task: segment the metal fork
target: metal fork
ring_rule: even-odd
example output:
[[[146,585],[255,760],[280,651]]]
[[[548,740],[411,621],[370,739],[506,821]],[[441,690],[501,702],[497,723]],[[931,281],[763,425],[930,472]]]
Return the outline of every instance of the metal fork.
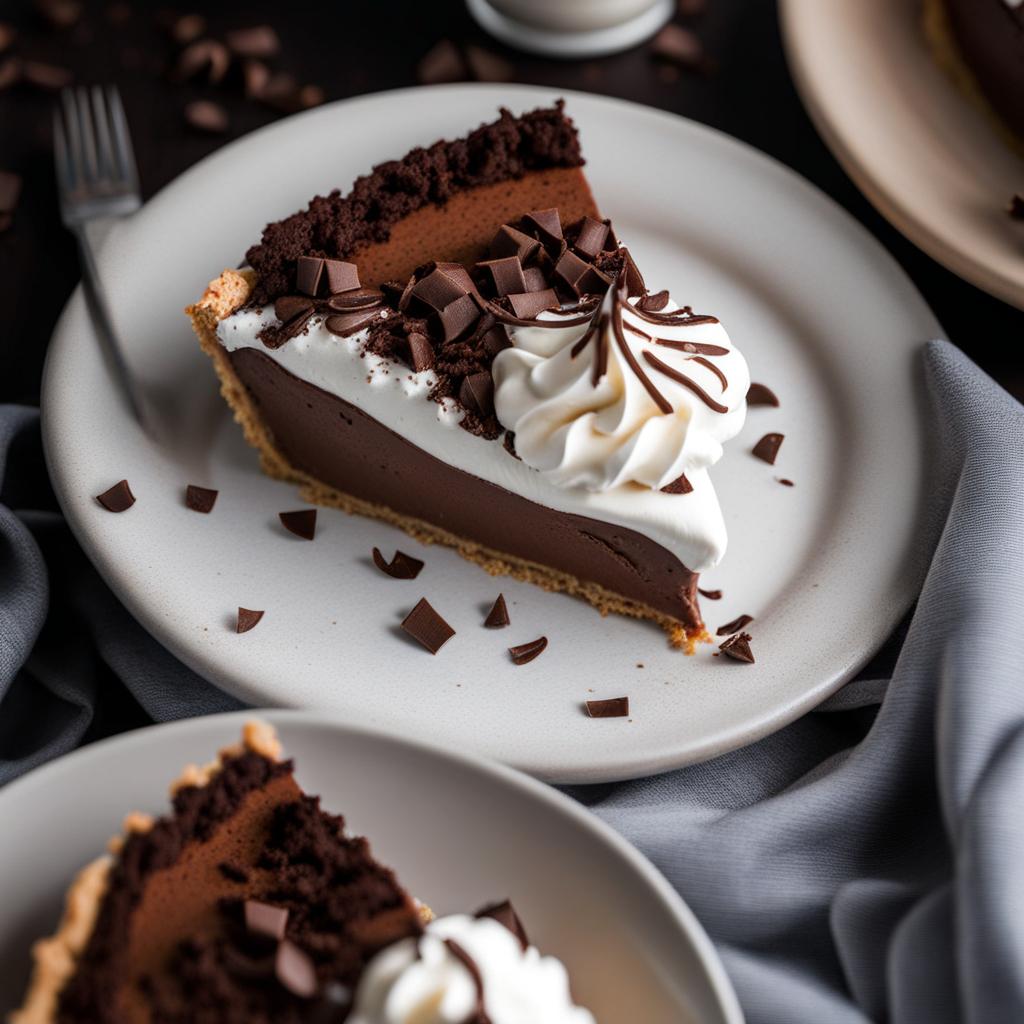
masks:
[[[127,122],[119,94],[115,86],[64,88],[53,115],[55,158],[61,213],[64,224],[76,237],[79,248],[85,296],[102,349],[135,418],[148,432],[150,423],[140,391],[128,368],[105,298],[87,225],[131,215],[141,206],[141,199],[137,172]]]

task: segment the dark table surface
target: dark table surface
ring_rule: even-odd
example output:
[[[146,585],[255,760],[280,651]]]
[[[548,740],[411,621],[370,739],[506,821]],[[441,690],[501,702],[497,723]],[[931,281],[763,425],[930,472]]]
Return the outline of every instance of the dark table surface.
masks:
[[[273,23],[283,42],[275,66],[323,89],[328,100],[416,84],[418,60],[441,38],[482,46],[510,61],[513,80],[558,89],[577,89],[639,101],[704,122],[762,149],[805,175],[862,221],[896,257],[930,303],[952,340],[1018,396],[1024,395],[1024,364],[1013,337],[1020,334],[1023,314],[978,291],[914,248],[871,207],[828,152],[804,111],[788,72],[777,24],[776,4],[768,0],[709,0],[706,14],[691,22],[717,67],[712,74],[670,73],[652,59],[647,46],[593,62],[561,62],[518,54],[491,41],[473,23],[461,2],[346,0],[334,3],[232,2],[203,6],[209,34],[260,23]],[[122,90],[132,129],[144,194],[149,196],[222,143],[283,115],[245,98],[238,87],[177,83],[168,72],[179,52],[164,26],[168,13],[152,3],[85,2],[76,24],[60,31],[49,26],[32,4],[0,0],[0,19],[19,30],[12,52],[68,67],[81,83],[114,81]],[[74,247],[58,218],[50,143],[51,96],[23,84],[0,94],[0,168],[20,173],[26,186],[11,228],[0,235],[0,402],[37,403],[44,354],[54,324],[79,275]],[[203,135],[185,125],[182,110],[190,99],[211,98],[227,107],[232,126],[226,135]]]

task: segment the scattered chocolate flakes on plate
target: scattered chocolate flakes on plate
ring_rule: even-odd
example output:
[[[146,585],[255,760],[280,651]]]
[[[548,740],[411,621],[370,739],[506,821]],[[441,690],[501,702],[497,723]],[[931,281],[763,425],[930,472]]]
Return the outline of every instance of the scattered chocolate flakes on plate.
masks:
[[[723,591],[719,589],[717,590],[706,590],[702,588],[698,588],[698,592],[704,597],[709,600],[720,600],[723,596]]]
[[[130,488],[127,480],[123,479],[101,494],[96,496],[97,501],[110,512],[119,513],[125,511],[133,505],[136,500]]]
[[[719,627],[716,632],[716,635],[723,636],[740,632],[748,624],[753,621],[753,617],[747,614],[742,614],[735,619]]]
[[[752,454],[756,457],[771,465],[775,463],[778,452],[784,440],[784,435],[780,433],[768,433],[759,440],[752,450]]]
[[[485,906],[476,911],[474,917],[478,919],[485,918],[493,919],[502,925],[516,937],[524,951],[529,947],[529,941],[525,929],[517,913],[509,899],[501,902]]]
[[[750,647],[751,636],[747,633],[738,633],[725,641],[719,646],[719,650],[731,658],[740,662],[750,664],[756,663]]]
[[[424,562],[399,550],[396,551],[392,561],[388,563],[378,548],[374,547],[372,551],[373,560],[377,568],[382,572],[392,578],[403,580],[411,580],[416,578],[424,566]]]
[[[787,478],[776,478],[780,484],[787,487],[791,487],[795,486],[793,481]]]
[[[508,651],[514,664],[518,666],[524,665],[534,660],[546,649],[548,642],[546,637],[542,636],[537,639],[521,645],[510,647]]]
[[[283,526],[290,532],[303,539],[311,541],[314,539],[317,514],[317,510],[313,509],[299,510],[279,513],[279,518]]]
[[[627,717],[629,713],[629,700],[628,696],[599,700],[587,700],[585,705],[588,716],[592,718],[606,718]]]
[[[186,489],[186,507],[193,511],[205,514],[211,512],[219,493],[217,490],[189,484]]]
[[[751,382],[746,397],[747,406],[766,406],[779,407],[780,403],[776,395],[769,387],[761,383]]]
[[[401,628],[426,648],[431,654],[435,654],[455,634],[455,630],[441,617],[425,598],[421,599],[401,623]]]
[[[675,495],[692,493],[693,489],[692,485],[685,474],[681,474],[678,478],[660,488],[661,492]]]
[[[499,593],[484,621],[484,626],[488,628],[502,628],[510,625],[510,619],[505,600],[503,594]]]
[[[254,610],[238,607],[237,618],[236,633],[240,634],[248,632],[257,625],[265,614],[264,610]]]

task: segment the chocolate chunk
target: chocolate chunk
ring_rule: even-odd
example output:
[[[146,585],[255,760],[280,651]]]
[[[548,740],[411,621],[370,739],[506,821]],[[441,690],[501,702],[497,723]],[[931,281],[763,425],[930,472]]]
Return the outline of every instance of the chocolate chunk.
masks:
[[[311,998],[317,994],[318,984],[315,967],[310,957],[290,940],[285,939],[279,943],[275,956],[274,969],[277,980],[291,994],[301,998]]]
[[[729,638],[719,646],[719,650],[731,658],[744,663],[753,664],[755,660],[750,647],[751,635],[746,633],[739,633]]]
[[[774,464],[779,450],[784,439],[784,435],[780,433],[770,433],[763,436],[757,443],[752,450],[753,455],[769,464]]]
[[[486,354],[492,359],[500,352],[512,346],[507,330],[503,324],[495,323],[480,337],[480,345]]]
[[[586,215],[583,221],[574,243],[574,248],[592,260],[596,258],[602,252],[609,233],[609,226]]]
[[[0,171],[0,213],[9,214],[16,208],[22,189],[22,177],[12,172]]]
[[[500,593],[488,613],[483,623],[486,628],[502,628],[510,625],[510,619],[503,594]]]
[[[408,614],[401,624],[402,629],[426,648],[431,654],[435,654],[455,633],[448,623],[436,612],[426,599],[422,598]]]
[[[276,940],[284,940],[289,914],[288,908],[274,906],[254,900],[246,900],[244,904],[244,916],[246,929],[251,933],[267,936]]]
[[[662,487],[661,491],[668,494],[687,494],[693,491],[692,485],[684,473],[679,476],[679,477]]]
[[[275,316],[283,323],[287,323],[297,317],[308,313],[312,313],[315,307],[312,300],[304,296],[284,295],[275,300],[274,307]]]
[[[525,291],[530,292],[536,292],[543,291],[549,288],[549,283],[542,269],[538,267],[529,267],[524,270],[524,275]]]
[[[559,249],[564,240],[558,208],[550,208],[545,210],[531,211],[525,215],[524,220],[532,230],[536,231],[542,243],[546,246]]]
[[[611,279],[589,263],[581,259],[567,248],[561,255],[555,265],[554,272],[576,295],[594,294],[603,293],[611,283]]]
[[[523,270],[519,258],[515,256],[501,258],[482,262],[476,265],[476,269],[490,275],[497,296],[503,296],[513,293],[522,293],[527,291]]]
[[[548,642],[546,636],[542,636],[535,640],[521,645],[508,648],[508,651],[514,664],[520,666],[528,663],[534,660],[546,649]]]
[[[296,289],[308,296],[315,297],[321,292],[324,273],[324,260],[318,257],[300,256],[296,262]]]
[[[378,569],[385,574],[394,579],[407,580],[415,579],[424,566],[424,562],[397,549],[391,563],[386,562],[378,547],[373,547],[372,552],[373,560]]]
[[[368,287],[357,287],[350,290],[331,295],[326,304],[330,309],[342,312],[351,310],[371,307],[379,305],[384,301],[384,295],[382,291]]]
[[[58,30],[65,30],[74,26],[80,19],[82,12],[82,4],[76,0],[36,0],[35,6],[40,15],[48,22],[51,28]]]
[[[186,507],[190,510],[201,513],[207,514],[212,511],[219,492],[217,490],[189,484],[186,489]]]
[[[795,486],[793,481],[789,479],[785,478],[777,478],[778,482],[783,485],[789,487]]]
[[[56,92],[70,85],[74,77],[70,70],[56,65],[35,61],[25,61],[20,63],[20,76],[23,81],[41,90]]]
[[[535,253],[540,246],[540,241],[509,225],[503,225],[496,234],[489,247],[489,253],[492,258],[498,258],[516,256],[523,264]]]
[[[95,498],[98,502],[109,511],[117,513],[123,512],[132,506],[136,500],[130,489],[127,479],[123,479]]]
[[[624,250],[625,254],[621,273],[624,277],[628,298],[646,295],[647,291],[642,275],[628,250]]]
[[[529,941],[526,932],[519,917],[510,901],[506,900],[501,902],[486,906],[476,911],[474,916],[476,919],[489,918],[494,920],[503,926],[516,937],[524,951],[529,947]]]
[[[637,302],[637,308],[643,311],[650,312],[657,312],[663,310],[667,305],[670,297],[668,290],[663,290],[656,293],[643,295]]]
[[[229,127],[229,119],[228,114],[224,107],[211,101],[203,100],[199,100],[188,103],[184,109],[184,117],[187,124],[193,129],[212,134],[220,134],[226,132]]]
[[[467,77],[467,66],[458,48],[449,39],[442,39],[430,49],[417,65],[417,76],[420,82],[426,85],[460,81]]]
[[[214,39],[200,39],[188,45],[180,54],[175,69],[175,76],[180,80],[187,80],[204,75],[210,84],[216,84],[224,79],[230,64],[230,54],[224,45]]]
[[[779,400],[772,390],[763,384],[752,382],[749,387],[746,397],[747,406],[768,406],[779,407],[780,403]]]
[[[448,343],[457,339],[467,332],[479,319],[481,310],[471,294],[463,294],[461,297],[450,303],[438,314],[444,342]]]
[[[465,58],[473,78],[482,82],[510,82],[514,76],[514,69],[511,63],[505,59],[489,51],[474,45],[466,46]]]
[[[465,407],[485,418],[491,415],[494,410],[493,400],[494,388],[492,376],[489,370],[483,370],[466,376],[461,383],[459,394],[459,401]]]
[[[1024,195],[1018,194],[1014,194],[1010,201],[1008,208],[1008,213],[1010,217],[1016,220],[1024,220]]]
[[[249,58],[268,58],[276,56],[280,49],[280,40],[275,30],[270,25],[262,25],[228,31],[225,35],[225,40],[229,49],[237,56]]]
[[[681,26],[668,24],[654,37],[651,44],[652,52],[655,57],[672,63],[687,70],[704,70],[706,66],[706,55],[703,45],[694,32]]]
[[[432,271],[416,283],[412,289],[412,295],[434,310],[440,312],[460,298],[465,296],[469,290],[453,276],[436,266]]]
[[[560,305],[557,295],[553,289],[548,288],[543,291],[521,293],[507,296],[515,316],[521,319],[534,319],[542,312],[548,310],[557,310]]]
[[[476,292],[476,287],[470,275],[466,269],[462,264],[453,262],[435,262],[434,267],[441,271],[453,280],[466,292]]]
[[[334,295],[360,289],[360,283],[357,266],[352,263],[340,260],[330,259],[325,259],[323,263],[326,276],[326,290],[329,295]]]
[[[604,718],[625,717],[629,715],[629,699],[627,695],[623,697],[600,700],[589,700],[585,702],[587,713],[591,718]]]
[[[740,632],[748,624],[753,621],[753,617],[749,615],[743,614],[728,623],[721,626],[716,630],[716,635],[723,636]]]
[[[380,307],[354,310],[348,313],[332,315],[325,320],[325,325],[330,332],[340,337],[348,337],[358,333],[379,318],[381,313]]]
[[[702,588],[698,588],[698,592],[708,600],[720,600],[723,595],[723,591],[719,589],[717,590],[706,590]]]
[[[264,610],[254,610],[238,607],[237,618],[236,633],[240,634],[248,632],[257,625],[265,614]]]
[[[188,14],[177,17],[170,27],[170,34],[175,43],[184,46],[199,38],[206,30],[206,19],[200,14]]]
[[[407,338],[410,354],[410,361],[414,371],[419,372],[431,368],[434,363],[434,351],[429,339],[423,334],[413,331]]]
[[[279,513],[279,519],[285,529],[303,539],[313,541],[315,534],[317,509],[304,509]]]

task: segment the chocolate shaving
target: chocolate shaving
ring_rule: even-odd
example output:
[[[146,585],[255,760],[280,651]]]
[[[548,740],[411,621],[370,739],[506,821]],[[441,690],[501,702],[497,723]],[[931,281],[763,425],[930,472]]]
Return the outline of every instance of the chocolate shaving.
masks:
[[[795,486],[793,481],[789,479],[785,478],[777,478],[778,482],[783,485],[789,487]]]
[[[549,288],[543,291],[529,292],[508,295],[507,299],[515,316],[521,320],[529,321],[536,319],[541,312],[559,309],[560,305],[558,298],[553,289]]]
[[[480,339],[481,346],[489,358],[493,360],[498,353],[513,346],[505,326],[499,323],[495,323],[484,332]]]
[[[778,398],[772,390],[764,384],[753,382],[749,386],[746,398],[747,406],[766,406],[779,407],[780,403]]]
[[[393,579],[408,580],[415,579],[424,567],[424,562],[397,549],[391,563],[386,562],[378,547],[373,547],[372,552],[373,561],[379,570]]]
[[[316,995],[319,986],[313,961],[306,953],[288,939],[279,942],[274,961],[274,972],[279,983],[291,994],[301,998],[311,998]]]
[[[488,252],[492,258],[498,258],[514,256],[524,263],[537,252],[540,247],[540,241],[507,224],[501,227],[490,244]]]
[[[465,296],[468,290],[459,283],[454,277],[436,266],[431,272],[415,283],[411,294],[437,312],[441,311],[461,297]]]
[[[464,966],[471,976],[475,991],[475,1007],[466,1024],[492,1024],[485,1010],[485,1000],[483,980],[479,967],[469,953],[455,939],[447,938],[443,942],[455,958]]]
[[[136,500],[126,479],[123,479],[96,497],[97,501],[110,512],[119,513],[125,511],[133,505]]]
[[[435,654],[455,634],[455,630],[439,615],[426,599],[422,598],[400,624],[402,629],[431,653]]]
[[[377,306],[384,302],[384,292],[374,288],[357,286],[352,289],[333,294],[327,299],[326,304],[329,309],[339,312],[343,312]]]
[[[295,277],[296,289],[308,296],[315,297],[319,295],[322,289],[322,284],[324,269],[324,259],[319,257],[299,256],[296,262],[296,273]]]
[[[253,610],[239,607],[237,613],[237,618],[236,633],[240,634],[248,632],[257,625],[265,614],[264,610]]]
[[[599,700],[589,700],[585,702],[586,710],[589,717],[594,718],[604,718],[627,717],[629,713],[629,700],[628,696]]]
[[[303,539],[310,541],[314,540],[317,514],[317,509],[305,509],[278,513],[280,522],[288,531]]]
[[[735,660],[745,663],[752,664],[756,662],[750,647],[751,635],[746,633],[739,633],[729,638],[718,647],[720,651]]]
[[[206,514],[212,511],[219,492],[217,490],[189,484],[186,488],[186,507],[193,511]]]
[[[643,295],[638,301],[635,307],[638,310],[648,312],[658,312],[664,309],[669,300],[669,293],[666,289],[656,293]]]
[[[494,904],[488,905],[476,911],[474,915],[475,919],[490,918],[502,925],[517,938],[523,951],[529,947],[528,936],[522,923],[512,904],[508,899]]]
[[[463,294],[459,298],[449,304],[438,314],[444,342],[448,343],[457,340],[468,332],[479,320],[481,311],[471,294]]]
[[[687,494],[693,491],[692,485],[684,473],[677,478],[659,489],[666,494]]]
[[[251,933],[265,936],[279,941],[285,938],[289,912],[287,908],[275,906],[250,899],[245,901],[243,910],[246,929]]]
[[[596,259],[604,249],[609,232],[609,225],[605,223],[586,216],[582,222],[573,245],[576,250],[591,260]]]
[[[719,627],[716,632],[716,635],[723,636],[740,632],[746,626],[753,621],[753,617],[744,613],[735,619]]]
[[[564,240],[559,212],[557,208],[546,209],[528,212],[523,219],[531,228],[537,232],[542,243],[549,248],[559,249]]]
[[[698,587],[698,592],[704,597],[709,600],[720,600],[723,596],[723,591],[719,589],[715,590],[706,590]]]
[[[531,292],[543,291],[549,287],[549,283],[540,267],[528,267],[523,271],[524,279],[524,291]]]
[[[494,394],[494,385],[490,371],[484,370],[465,377],[462,382],[459,394],[459,400],[462,405],[484,417],[490,416],[494,410],[493,398]]]
[[[503,594],[499,593],[484,621],[484,626],[488,628],[503,628],[510,625],[510,619],[506,603]]]
[[[427,336],[414,331],[407,336],[411,365],[415,372],[420,372],[431,368],[434,363],[434,350]]]
[[[326,289],[329,295],[335,295],[339,293],[351,292],[360,288],[360,282],[357,265],[349,262],[333,259],[324,259],[323,267],[326,278]]]
[[[753,455],[769,464],[774,464],[779,450],[784,439],[784,435],[780,433],[768,433],[759,440],[752,450]]]
[[[522,293],[528,291],[520,259],[516,256],[509,256],[478,263],[475,269],[490,276],[494,290],[499,297],[515,293]]]
[[[313,313],[315,306],[312,300],[304,296],[284,295],[274,301],[274,315],[283,323],[287,323],[299,316]]]
[[[518,666],[526,664],[537,658],[547,648],[548,640],[544,635],[535,640],[521,645],[508,648],[509,653],[514,664]]]
[[[326,318],[325,325],[329,332],[337,336],[345,338],[358,333],[371,324],[378,320],[381,314],[381,307],[373,307],[369,308],[358,309],[345,313],[332,315]]]

